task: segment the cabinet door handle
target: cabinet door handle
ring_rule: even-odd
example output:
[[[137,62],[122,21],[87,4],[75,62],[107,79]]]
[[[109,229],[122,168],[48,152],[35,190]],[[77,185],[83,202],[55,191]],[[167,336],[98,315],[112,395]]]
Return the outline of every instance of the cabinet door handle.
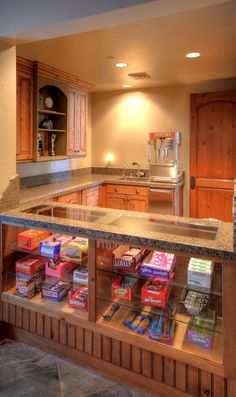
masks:
[[[78,149],[73,151],[76,153],[80,152],[80,149]]]
[[[67,199],[66,202],[66,203],[70,203],[71,201],[71,199]]]

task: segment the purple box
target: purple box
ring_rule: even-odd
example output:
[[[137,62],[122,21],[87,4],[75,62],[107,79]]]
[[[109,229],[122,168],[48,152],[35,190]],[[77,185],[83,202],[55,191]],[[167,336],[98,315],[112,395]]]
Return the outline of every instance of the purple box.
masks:
[[[173,272],[174,271],[175,263],[175,255],[173,254],[165,253],[163,252],[153,251],[146,257],[141,265],[140,271],[140,275],[155,278],[160,278],[168,280]]]
[[[50,279],[45,282],[42,287],[42,297],[51,300],[56,301],[58,302],[64,298],[70,289],[71,288],[71,284],[70,283],[59,280],[55,282],[55,279]]]
[[[215,324],[215,319],[216,315],[214,310],[208,310],[207,317],[203,316],[196,316],[191,319],[188,329],[187,334],[188,341],[191,343],[196,344],[204,348],[210,349],[211,347],[214,332]]]

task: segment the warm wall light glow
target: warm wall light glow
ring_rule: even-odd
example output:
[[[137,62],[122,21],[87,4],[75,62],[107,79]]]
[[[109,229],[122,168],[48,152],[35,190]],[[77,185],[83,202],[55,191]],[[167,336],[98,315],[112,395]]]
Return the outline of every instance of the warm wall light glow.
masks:
[[[191,53],[187,53],[186,56],[188,58],[196,58],[200,56],[200,53],[198,52],[189,52]]]
[[[111,153],[107,153],[105,156],[105,160],[107,164],[107,165],[111,165],[114,161],[114,154]]]
[[[124,88],[129,88],[133,87],[129,84],[125,84],[121,86]]]
[[[119,62],[114,65],[119,68],[123,68],[128,66],[128,64],[123,62]]]

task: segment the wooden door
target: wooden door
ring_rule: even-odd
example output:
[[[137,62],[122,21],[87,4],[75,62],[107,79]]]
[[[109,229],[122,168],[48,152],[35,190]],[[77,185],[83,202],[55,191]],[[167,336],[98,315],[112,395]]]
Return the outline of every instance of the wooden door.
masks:
[[[148,208],[148,199],[149,198],[140,196],[141,197],[135,196],[130,195],[128,196],[127,197],[127,210],[145,212],[147,212]]]
[[[110,208],[123,210],[127,209],[127,198],[125,195],[121,194],[117,194],[107,193],[107,208]]]
[[[202,94],[195,94],[191,95],[191,134],[190,157],[190,170],[191,176],[190,185],[190,216],[201,218],[215,218],[227,221],[232,221],[233,189],[233,181],[236,176],[236,91],[230,91],[228,92]]]
[[[33,121],[32,116],[33,102],[33,78],[31,74],[26,72],[18,71],[17,74],[17,122],[16,145],[16,160],[19,161],[28,160],[32,160],[33,156],[33,148],[32,144],[33,140]]]
[[[70,90],[68,97],[68,137],[67,152],[68,156],[78,156],[86,155],[86,145],[87,123],[87,93],[81,92],[77,90]]]

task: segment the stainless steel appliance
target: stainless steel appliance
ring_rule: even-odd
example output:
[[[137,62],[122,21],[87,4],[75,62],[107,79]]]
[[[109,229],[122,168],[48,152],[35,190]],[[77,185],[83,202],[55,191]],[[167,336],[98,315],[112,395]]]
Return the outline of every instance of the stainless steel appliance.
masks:
[[[149,191],[149,207],[148,212],[152,213],[156,213],[168,215],[175,215],[174,202],[174,189],[150,188]]]
[[[182,178],[182,162],[180,157],[181,132],[150,132],[149,135],[149,175],[151,181],[162,182],[170,182],[175,183],[179,182]]]

